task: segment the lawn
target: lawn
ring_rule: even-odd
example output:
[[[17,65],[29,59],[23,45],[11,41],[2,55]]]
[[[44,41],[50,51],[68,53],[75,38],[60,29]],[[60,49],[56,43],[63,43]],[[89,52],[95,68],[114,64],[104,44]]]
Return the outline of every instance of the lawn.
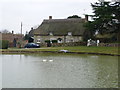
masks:
[[[63,50],[68,50],[70,52],[80,52],[95,53],[100,53],[109,54],[120,55],[118,52],[118,48],[116,47],[99,47],[93,46],[89,47],[85,46],[76,46],[72,47],[43,47],[39,48],[35,49],[37,48],[33,49],[35,48],[31,49],[25,49],[21,48],[23,49],[11,48],[5,50],[5,49],[1,51],[8,52],[14,52],[18,51],[16,52],[21,51],[26,51],[27,52],[34,51],[38,52],[36,51],[59,51],[65,49]]]

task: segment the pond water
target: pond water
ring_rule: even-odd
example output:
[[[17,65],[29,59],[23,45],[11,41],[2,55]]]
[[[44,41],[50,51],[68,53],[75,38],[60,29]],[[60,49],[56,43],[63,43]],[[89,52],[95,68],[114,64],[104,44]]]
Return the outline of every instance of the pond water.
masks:
[[[0,90],[2,89],[2,58],[0,56]]]
[[[11,55],[0,55],[0,56],[2,59],[2,87],[5,88],[117,88],[118,86],[118,57],[116,56],[88,55],[81,54],[77,55],[73,54],[57,54],[43,53],[45,54],[39,53],[41,54],[31,54]]]

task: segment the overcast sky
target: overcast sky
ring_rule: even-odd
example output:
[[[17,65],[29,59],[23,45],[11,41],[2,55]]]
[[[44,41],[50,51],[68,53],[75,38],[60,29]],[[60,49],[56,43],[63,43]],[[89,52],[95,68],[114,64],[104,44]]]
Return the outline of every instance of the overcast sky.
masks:
[[[0,3],[0,30],[5,29],[12,31],[12,30],[16,33],[20,33],[20,24],[22,21],[23,25],[23,33],[27,32],[25,31],[30,31],[31,27],[37,26],[41,24],[43,20],[44,19],[48,19],[49,16],[53,16],[53,19],[63,19],[73,15],[78,15],[84,18],[84,15],[82,14],[92,14],[92,9],[90,5],[92,5],[89,3],[93,3],[99,0],[1,0]]]

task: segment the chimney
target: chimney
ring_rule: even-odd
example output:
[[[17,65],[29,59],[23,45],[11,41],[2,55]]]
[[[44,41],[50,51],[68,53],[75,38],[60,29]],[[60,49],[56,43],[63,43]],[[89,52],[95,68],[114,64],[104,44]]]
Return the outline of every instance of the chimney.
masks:
[[[49,16],[49,20],[53,19],[52,18],[52,16]]]
[[[12,34],[14,34],[14,31],[12,31]]]
[[[33,27],[31,27],[31,30],[33,30]]]
[[[85,22],[89,21],[88,20],[88,15],[86,13],[85,18]]]

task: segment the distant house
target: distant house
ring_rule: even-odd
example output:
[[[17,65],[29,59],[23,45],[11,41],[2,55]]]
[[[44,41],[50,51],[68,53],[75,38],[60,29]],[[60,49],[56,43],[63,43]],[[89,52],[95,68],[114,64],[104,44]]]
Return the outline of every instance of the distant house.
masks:
[[[13,30],[12,33],[0,33],[0,38],[1,36],[0,40],[5,40],[9,41],[9,47],[16,47],[17,43],[21,40],[23,39],[21,38],[25,36],[24,35],[18,34],[14,34]]]
[[[83,40],[83,35],[85,31],[85,27],[84,29],[83,24],[87,21],[85,17],[85,19],[78,18],[62,19],[52,19],[52,16],[50,16],[49,19],[45,19],[42,23],[38,28],[33,30],[33,28],[30,33],[30,34],[34,36],[34,42],[37,43],[46,43],[44,42],[49,40],[51,42],[56,40],[58,44],[59,43],[63,43],[74,42],[79,42]]]

